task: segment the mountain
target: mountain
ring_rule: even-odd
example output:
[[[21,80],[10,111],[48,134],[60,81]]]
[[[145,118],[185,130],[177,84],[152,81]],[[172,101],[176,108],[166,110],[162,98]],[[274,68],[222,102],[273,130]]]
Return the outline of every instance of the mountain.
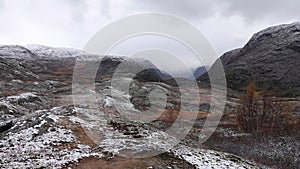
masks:
[[[82,63],[87,63],[92,60],[100,60],[97,72],[96,81],[100,82],[103,79],[108,78],[112,78],[114,72],[118,67],[120,63],[126,66],[121,69],[125,76],[126,72],[139,71],[135,73],[139,76],[135,78],[145,82],[161,82],[172,79],[172,77],[162,72],[149,61],[144,59],[133,59],[124,57],[110,56],[101,56],[91,55],[77,49],[61,48],[56,48],[39,45],[29,45],[25,46],[12,45],[0,46],[0,50],[1,78],[2,80],[9,79],[34,80],[33,78],[37,79],[41,77],[52,77],[52,80],[58,80],[63,74],[59,75],[59,72],[66,71],[64,74],[68,74],[70,78],[77,58],[84,60]],[[69,82],[72,79],[68,79]]]
[[[228,87],[235,90],[243,90],[250,81],[254,81],[260,90],[264,90],[273,91],[275,94],[283,96],[298,96],[300,93],[300,48],[300,23],[287,24],[270,27],[254,34],[247,44],[242,48],[230,51],[221,56],[220,59],[223,64]],[[205,82],[209,82],[208,74],[207,73],[197,79],[200,81]],[[215,63],[209,71],[212,73],[216,73],[220,71],[217,67]]]
[[[206,67],[204,66],[200,66],[202,67],[198,67],[195,71],[194,70],[193,77],[189,77],[192,79],[195,79],[193,78],[197,79],[202,75],[207,72]]]
[[[84,53],[86,52],[77,49],[67,48],[57,48],[40,45],[32,44],[30,45],[25,45],[27,46],[23,47],[30,51],[34,54],[40,58],[50,59],[57,58],[61,58],[66,57],[71,58],[69,57],[75,58],[79,57],[87,53]]]
[[[22,46],[14,45],[2,45],[4,46],[0,46],[0,57],[4,59],[5,58],[23,59],[31,59],[31,60],[37,56],[33,53],[33,52]]]
[[[173,78],[170,75],[166,74],[161,71],[154,65],[149,61],[148,60],[131,58],[121,57],[109,56],[105,56],[103,59],[102,57],[99,67],[97,71],[97,75],[96,79],[97,81],[101,81],[103,79],[111,78],[113,77],[116,70],[125,77],[130,76],[137,80],[141,81],[142,82],[165,82]],[[127,73],[132,73],[130,74]]]

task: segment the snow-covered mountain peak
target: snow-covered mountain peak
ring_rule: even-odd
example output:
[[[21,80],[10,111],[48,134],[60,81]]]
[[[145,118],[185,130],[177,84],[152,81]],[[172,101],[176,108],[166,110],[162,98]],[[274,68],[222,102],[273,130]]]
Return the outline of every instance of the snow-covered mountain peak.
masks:
[[[77,49],[67,48],[57,48],[40,45],[32,44],[24,46],[35,54],[40,57],[46,58],[48,57],[52,58],[56,58],[61,57],[59,58],[74,57],[76,58],[82,55],[86,54],[85,52]]]

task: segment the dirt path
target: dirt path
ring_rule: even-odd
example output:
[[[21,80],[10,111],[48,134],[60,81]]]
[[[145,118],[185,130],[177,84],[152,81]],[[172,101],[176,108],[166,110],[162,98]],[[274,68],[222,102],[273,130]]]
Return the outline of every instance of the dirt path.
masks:
[[[114,158],[106,159],[93,158],[93,157],[82,159],[79,163],[75,163],[68,166],[74,169],[148,169],[146,168],[153,169],[158,169],[175,168],[194,169],[195,167],[188,163],[178,159],[170,156],[167,154],[163,154],[158,156],[154,157],[139,159],[132,159],[116,156]]]

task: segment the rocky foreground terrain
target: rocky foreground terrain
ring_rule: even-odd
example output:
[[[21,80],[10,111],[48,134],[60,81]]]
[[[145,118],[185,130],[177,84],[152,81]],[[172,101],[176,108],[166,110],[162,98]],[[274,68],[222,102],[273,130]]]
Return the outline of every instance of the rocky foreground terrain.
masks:
[[[215,116],[212,108],[211,101],[221,99],[222,91],[215,91],[220,97],[211,95],[211,89],[198,86],[194,88],[190,86],[194,81],[183,78],[174,79],[168,75],[161,72],[150,62],[145,60],[135,60],[123,57],[91,55],[78,50],[62,48],[54,48],[36,45],[22,46],[0,46],[0,151],[0,168],[146,168],[150,169],[163,168],[279,168],[298,168],[300,156],[299,147],[299,135],[284,137],[257,140],[249,134],[240,131],[228,113],[234,110],[238,100],[239,92],[252,77],[264,87],[272,80],[273,88],[279,82],[277,90],[296,91],[293,97],[281,98],[286,104],[291,105],[296,117],[300,106],[297,93],[299,85],[296,75],[297,71],[299,51],[297,52],[299,24],[291,24],[268,29],[255,35],[245,47],[228,53],[221,57],[225,69],[228,85],[231,89],[227,100],[224,114],[218,127],[212,136],[203,145],[198,141],[208,136],[210,128],[203,128],[206,118]],[[199,79],[202,83],[207,81],[207,75],[203,74]],[[192,96],[199,93],[200,101],[194,100]],[[90,78],[86,75],[94,70],[95,76]],[[241,68],[245,72],[253,71],[249,77],[247,73],[240,72]],[[186,84],[184,88],[179,88],[179,84]],[[181,123],[177,124],[177,119],[183,119]],[[97,63],[93,58],[101,58]],[[128,90],[121,88],[128,85]],[[119,68],[122,63],[127,66]],[[130,71],[139,73],[133,75]],[[286,39],[280,42],[280,38]],[[181,100],[182,96],[187,100]],[[172,131],[173,126],[177,129]]]
[[[199,168],[204,167],[227,168],[254,168],[259,165],[237,156],[221,152],[192,147],[189,144],[189,139],[183,139],[183,143],[177,144],[178,140],[164,131],[170,127],[174,119],[163,113],[165,106],[167,110],[177,112],[180,108],[180,93],[174,81],[151,65],[149,61],[138,61],[122,58],[109,56],[101,57],[101,61],[95,79],[96,90],[91,90],[89,85],[79,89],[80,84],[72,84],[72,78],[76,59],[96,57],[80,51],[68,49],[59,49],[35,45],[35,46],[0,46],[1,69],[0,132],[0,168],[144,168]],[[124,62],[130,65],[130,69],[137,69],[141,66],[150,65],[151,69],[144,70],[135,76],[130,88],[130,94],[112,87],[111,80],[115,70],[119,64]],[[149,114],[148,118],[153,120],[146,122],[131,119],[132,115],[124,116],[116,106],[120,106],[137,114],[149,108],[152,104],[157,104],[156,109],[152,110],[156,114]],[[167,105],[162,104],[159,94],[156,103],[150,102],[147,95],[156,88],[167,93]],[[80,92],[97,94],[96,101],[97,107],[90,107],[88,98],[84,98],[84,104],[76,104],[83,96]],[[200,109],[208,111],[209,107],[209,89],[201,89],[207,100]],[[124,75],[117,79],[121,85],[127,80],[126,69],[123,69]],[[80,69],[88,72],[90,67],[81,65]],[[123,98],[130,98],[131,102],[123,102]],[[83,73],[81,79],[82,84],[85,78]]]

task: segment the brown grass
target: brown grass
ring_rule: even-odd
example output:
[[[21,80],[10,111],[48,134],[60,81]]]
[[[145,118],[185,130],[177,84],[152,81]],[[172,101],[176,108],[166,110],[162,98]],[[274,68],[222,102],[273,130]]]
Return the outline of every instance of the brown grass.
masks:
[[[64,126],[68,129],[71,130],[80,144],[88,145],[88,146],[92,147],[96,146],[96,145],[92,139],[87,135],[85,131],[80,125],[81,124],[75,124],[66,119],[62,119],[58,124],[62,126]]]
[[[170,156],[166,154],[162,154],[154,157],[144,158],[137,158],[135,159],[131,158],[127,158],[118,156],[114,156],[114,158],[110,158],[109,160],[104,158],[91,157],[82,159],[77,163],[71,164],[65,168],[70,167],[74,169],[145,169],[149,167],[157,168],[158,165],[160,169],[161,168],[167,168],[167,166],[170,166],[175,165],[175,166],[171,168],[180,168],[189,169],[194,168],[196,167],[192,166],[186,162]]]
[[[175,110],[168,109],[164,109],[159,112],[160,116],[153,121],[163,121],[167,123],[174,123],[179,117],[181,121],[182,120],[194,120],[195,118],[200,119],[206,119],[208,115],[208,113],[207,112],[187,111],[188,112]]]
[[[1,92],[5,95],[8,96],[19,94],[27,92],[23,90],[10,90],[6,89]]]
[[[76,148],[77,148],[77,144],[74,142],[65,142],[67,143],[63,143],[59,145],[53,145],[52,147],[57,149],[62,150],[66,149],[70,151]]]
[[[145,169],[150,166],[148,164],[147,166],[148,160],[142,159],[127,159],[120,157],[116,157],[110,160],[107,160],[94,157],[91,157],[80,160],[80,162],[76,164],[72,164],[70,167],[74,169],[135,169],[133,168],[140,169],[145,168]]]

